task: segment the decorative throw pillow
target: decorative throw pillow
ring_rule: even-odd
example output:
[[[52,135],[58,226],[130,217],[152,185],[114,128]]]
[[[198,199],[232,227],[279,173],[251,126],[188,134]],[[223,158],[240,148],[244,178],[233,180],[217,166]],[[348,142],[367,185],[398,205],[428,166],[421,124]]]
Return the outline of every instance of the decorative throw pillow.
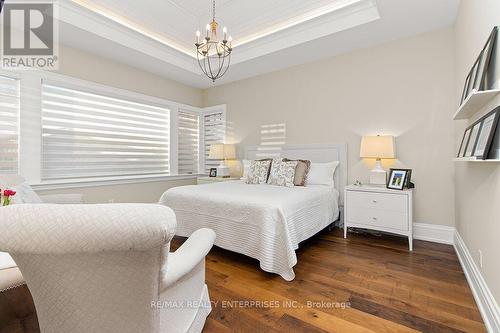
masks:
[[[269,171],[272,159],[268,159],[266,160],[256,160],[252,161],[249,169],[248,176],[246,182],[248,184],[265,184],[267,181],[269,175]]]
[[[281,186],[292,187],[294,186],[295,171],[297,167],[298,161],[284,161],[281,159],[273,159],[272,166],[268,182],[268,184]]]
[[[305,186],[305,184],[310,167],[311,163],[309,160],[294,160],[286,159],[285,157],[284,161],[286,162],[291,161],[296,161],[298,162],[297,166],[295,170],[294,185],[297,186]]]

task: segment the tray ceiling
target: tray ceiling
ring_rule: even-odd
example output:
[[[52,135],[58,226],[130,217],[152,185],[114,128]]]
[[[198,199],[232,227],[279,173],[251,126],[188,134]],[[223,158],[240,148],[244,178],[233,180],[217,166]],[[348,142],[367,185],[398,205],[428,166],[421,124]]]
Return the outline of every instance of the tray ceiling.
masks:
[[[340,52],[357,48],[357,39],[366,44],[367,37],[376,44],[378,40],[390,39],[399,34],[411,34],[453,24],[459,0],[338,0],[217,0],[216,19],[223,26],[227,26],[234,39],[234,49],[232,63],[236,70],[230,69],[226,78],[217,83],[223,83],[332,55]],[[60,32],[61,43],[105,56],[198,87],[208,87],[213,84],[202,76],[195,59],[194,42],[196,30],[204,31],[204,26],[210,21],[212,6],[209,0],[74,0],[60,2]],[[368,29],[369,36],[355,35],[353,41],[345,40],[339,45],[325,45],[330,39],[348,34],[357,29],[363,30],[370,26],[382,30]],[[275,66],[266,65],[266,59],[272,60]],[[395,31],[390,31],[385,25],[391,25]],[[407,22],[408,18],[415,22]]]

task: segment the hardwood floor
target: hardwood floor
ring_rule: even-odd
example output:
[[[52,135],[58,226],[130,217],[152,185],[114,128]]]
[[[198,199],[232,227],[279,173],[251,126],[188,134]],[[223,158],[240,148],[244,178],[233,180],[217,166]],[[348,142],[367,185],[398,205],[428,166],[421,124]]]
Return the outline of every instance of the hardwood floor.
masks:
[[[290,283],[275,275],[261,271],[256,260],[214,247],[207,258],[206,276],[213,308],[203,332],[420,332],[485,332],[486,330],[456,255],[452,246],[415,240],[413,253],[408,252],[406,240],[398,237],[350,234],[346,241],[338,228],[332,231],[326,230],[302,244],[297,253],[299,262],[295,267],[296,279]],[[172,242],[172,251],[185,240],[177,238]]]

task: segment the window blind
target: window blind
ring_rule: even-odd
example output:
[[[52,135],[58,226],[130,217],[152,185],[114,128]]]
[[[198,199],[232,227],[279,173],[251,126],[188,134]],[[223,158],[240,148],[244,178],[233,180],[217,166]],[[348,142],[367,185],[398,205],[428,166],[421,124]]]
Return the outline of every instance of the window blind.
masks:
[[[200,116],[199,113],[179,109],[178,114],[178,174],[197,174],[199,166],[199,120]]]
[[[62,86],[42,83],[42,180],[112,176],[164,174],[169,174],[169,134],[170,110],[166,108],[79,90],[72,89]]]
[[[0,76],[0,174],[14,174],[18,173],[19,120],[20,94],[20,89],[19,80],[3,76]]]
[[[204,129],[203,133],[204,137],[204,145],[205,167],[205,173],[209,173],[210,168],[215,168],[220,164],[220,160],[214,160],[209,158],[210,145],[218,143],[223,143],[225,139],[225,122],[223,112],[213,112],[215,113],[205,114],[204,117]]]

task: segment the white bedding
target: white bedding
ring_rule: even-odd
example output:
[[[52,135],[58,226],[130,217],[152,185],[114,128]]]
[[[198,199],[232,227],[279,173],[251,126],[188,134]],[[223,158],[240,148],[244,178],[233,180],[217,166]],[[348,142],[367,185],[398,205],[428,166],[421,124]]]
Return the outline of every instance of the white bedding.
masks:
[[[265,271],[279,274],[287,281],[293,280],[295,276],[293,269],[297,262],[295,251],[299,243],[315,234],[337,219],[339,214],[338,201],[339,193],[333,187],[318,185],[291,188],[269,185],[254,185],[246,184],[242,181],[229,181],[209,184],[177,187],[167,190],[160,199],[160,203],[169,206],[175,211],[177,218],[177,235],[187,237],[199,228],[206,227],[213,229],[217,235],[215,244],[222,248],[247,255],[260,261],[260,267]]]

